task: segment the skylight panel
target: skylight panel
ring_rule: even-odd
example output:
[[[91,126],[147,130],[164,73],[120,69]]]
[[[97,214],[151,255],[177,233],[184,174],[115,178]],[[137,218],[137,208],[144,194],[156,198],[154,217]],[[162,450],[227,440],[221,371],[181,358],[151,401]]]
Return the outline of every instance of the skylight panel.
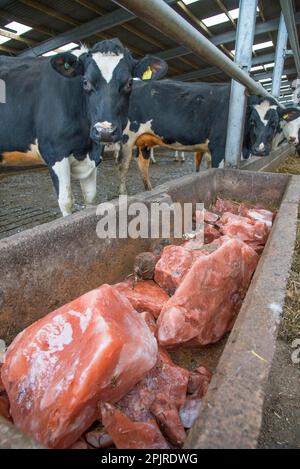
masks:
[[[222,14],[215,15],[211,17],[202,20],[202,22],[208,27],[210,27],[227,22],[229,21],[229,20],[225,13],[220,13]]]
[[[10,38],[1,35],[1,30],[0,32],[0,44],[3,44],[11,40],[10,39]]]
[[[59,48],[60,50],[65,52],[76,48],[78,47],[78,44],[77,44],[73,42],[67,44],[63,46],[62,46]]]
[[[235,8],[237,9],[230,10],[229,12],[233,19],[238,19],[239,13],[239,8]]]
[[[256,44],[253,46],[253,51],[255,51],[268,48],[273,47],[273,41],[267,41],[262,43]]]
[[[32,28],[19,22],[13,21],[6,25],[5,24],[5,28],[12,30],[15,34],[20,35],[21,35],[31,30],[32,30]]]
[[[207,27],[211,27],[220,24],[230,21],[229,20],[228,16],[224,13],[220,13],[222,14],[215,15],[204,19],[202,19],[202,21]],[[239,15],[239,8],[235,8],[237,9],[229,10],[228,12],[232,17],[234,20],[238,19]],[[258,13],[259,12],[259,8],[257,8]]]
[[[55,55],[58,53],[55,51],[50,51],[48,52],[43,54],[44,57],[50,57]]]
[[[251,72],[262,70],[263,70],[263,66],[255,66],[251,68]]]
[[[183,3],[187,5],[197,2],[199,0],[183,0]]]
[[[259,50],[265,49],[268,48],[273,47],[273,45],[274,45],[272,41],[267,41],[262,43],[256,44],[253,45],[253,52]],[[232,50],[231,52],[234,56],[235,54],[235,50]]]

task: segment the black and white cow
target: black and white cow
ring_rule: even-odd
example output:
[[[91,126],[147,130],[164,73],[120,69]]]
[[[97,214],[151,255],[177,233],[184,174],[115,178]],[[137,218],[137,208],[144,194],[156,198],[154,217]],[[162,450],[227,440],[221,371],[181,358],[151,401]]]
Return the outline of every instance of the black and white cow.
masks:
[[[300,111],[297,107],[283,108],[279,107],[272,98],[265,98],[254,96],[248,98],[247,114],[246,117],[243,155],[246,159],[250,153],[257,156],[267,156],[270,152],[278,147],[281,143],[285,141],[296,146],[299,144],[299,139],[298,134],[300,127]]]
[[[120,181],[120,193],[126,193],[126,177],[135,143],[139,149],[137,153],[139,167],[143,177],[145,188],[152,189],[148,174],[149,158],[149,149],[155,145],[159,145],[175,150],[196,152],[196,170],[199,170],[200,164],[203,154],[209,151],[211,155],[213,167],[221,167],[224,163],[230,93],[230,84],[208,83],[185,83],[173,80],[164,80],[147,84],[135,80],[130,100],[129,119],[123,137],[123,144],[117,164]],[[243,153],[245,158],[249,157],[250,153],[257,155],[265,155],[271,150],[272,140],[279,123],[279,118],[276,102],[266,98],[248,97],[247,120]]]
[[[84,199],[87,204],[93,204],[96,196],[96,167],[101,162],[102,143],[114,143],[120,140],[128,118],[129,97],[132,89],[133,77],[142,78],[147,71],[147,78],[158,79],[167,72],[167,64],[158,58],[147,56],[139,61],[134,59],[117,38],[97,43],[93,48],[59,54],[51,58],[35,58],[29,59],[0,57],[0,79],[4,80],[6,85],[6,104],[1,104],[0,123],[0,153],[14,151],[28,152],[33,145],[37,145],[40,154],[48,166],[58,197],[59,206],[63,215],[71,214],[73,204],[71,186],[71,175],[80,180]]]
[[[280,123],[280,128],[285,138],[288,142],[298,148],[300,141],[299,137],[300,125],[300,108],[288,108],[283,110],[281,114],[282,115],[282,119]]]

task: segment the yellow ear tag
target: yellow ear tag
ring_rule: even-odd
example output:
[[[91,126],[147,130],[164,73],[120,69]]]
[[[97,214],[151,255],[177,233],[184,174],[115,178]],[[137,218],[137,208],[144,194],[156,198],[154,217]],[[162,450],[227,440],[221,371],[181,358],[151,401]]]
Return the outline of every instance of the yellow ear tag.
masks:
[[[289,118],[289,114],[285,114],[284,116],[283,114],[283,119],[285,119]]]
[[[152,78],[153,73],[150,66],[148,66],[148,67],[144,73],[142,77],[142,80],[148,80]]]

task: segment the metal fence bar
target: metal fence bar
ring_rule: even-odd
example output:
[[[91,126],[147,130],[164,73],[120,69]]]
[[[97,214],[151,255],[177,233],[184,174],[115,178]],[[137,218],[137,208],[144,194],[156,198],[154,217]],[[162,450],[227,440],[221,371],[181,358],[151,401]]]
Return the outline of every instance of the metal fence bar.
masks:
[[[275,64],[273,72],[272,89],[272,93],[274,97],[278,98],[280,95],[280,90],[282,78],[283,73],[287,47],[288,34],[285,22],[284,16],[281,12],[277,41],[275,59]]]
[[[246,107],[247,100],[244,86],[238,82],[233,80],[231,86],[231,92],[229,108],[228,124],[225,157],[225,163],[227,167],[239,168],[243,143]],[[257,0],[240,0],[238,26],[236,38],[236,44],[235,63],[248,74],[250,72],[252,60],[252,52],[254,37],[256,20],[257,4]]]
[[[207,61],[223,70],[227,75],[243,84],[251,93],[265,96],[271,96],[261,85],[253,80],[250,76],[214,45],[203,35],[186,20],[182,17],[162,0],[147,0],[147,3],[143,0],[112,0],[116,3],[133,13],[158,30],[178,43],[188,48],[196,54],[207,60]]]
[[[298,76],[300,79],[300,49],[298,37],[296,24],[295,17],[294,4],[292,0],[280,0],[281,7],[284,17],[290,43],[293,53],[294,59],[296,66]]]

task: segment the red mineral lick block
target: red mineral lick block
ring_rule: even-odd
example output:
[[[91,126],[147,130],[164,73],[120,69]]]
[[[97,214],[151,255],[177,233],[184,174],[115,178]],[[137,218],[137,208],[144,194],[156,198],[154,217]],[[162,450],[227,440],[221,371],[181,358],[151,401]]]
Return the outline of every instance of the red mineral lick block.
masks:
[[[205,345],[218,341],[227,331],[231,330],[248,288],[259,258],[254,250],[238,239],[230,239],[214,252],[207,256],[200,257],[193,265],[174,295],[165,305],[158,320],[158,340],[162,346],[174,346],[190,342]]]
[[[133,282],[133,280],[127,280],[114,286],[118,291],[121,294],[126,297],[133,307],[139,312],[149,311],[156,318],[158,317],[164,304],[168,301],[169,297],[167,293],[158,285],[154,281],[150,280],[143,281]]]
[[[220,219],[221,230],[222,234],[228,236],[239,239],[247,243],[255,242],[263,245],[266,243],[269,233],[269,229],[267,225],[263,222],[259,222],[249,218],[239,216],[226,212]]]
[[[242,211],[241,210],[241,215],[247,217],[256,221],[265,223],[269,229],[271,229],[275,215],[273,212],[267,210],[254,208],[250,208],[244,207]]]
[[[158,426],[154,419],[144,422],[135,422],[129,418],[114,406],[108,403],[104,403],[101,407],[102,422],[107,432],[111,437],[116,447],[120,449],[168,449],[169,447]]]
[[[55,448],[69,448],[98,417],[98,405],[100,401],[113,402],[120,400],[157,362],[157,342],[145,322],[126,299],[121,296],[114,288],[108,285],[103,286],[84,295],[44,317],[20,333],[8,349],[2,371],[2,379],[10,400],[12,417],[17,427],[48,447]]]
[[[189,375],[189,371],[175,365],[167,353],[161,349],[159,351],[159,357],[155,367],[148,373],[144,377],[122,400],[118,402],[118,406],[131,420],[144,422],[152,419],[154,414],[162,426],[163,435],[175,444],[180,444],[180,437],[177,435],[183,435],[183,429],[178,416],[178,412],[184,403],[186,398]],[[166,419],[162,414],[161,419],[158,416],[160,411],[169,417]]]
[[[182,280],[185,276],[189,270],[193,262],[193,255],[182,246],[172,246],[174,245],[165,247],[162,256],[156,265],[155,271],[155,275],[154,279],[168,294],[172,295],[180,284]]]
[[[212,226],[208,224],[205,224],[204,231],[204,240],[205,244],[209,244],[211,243],[215,240],[221,237],[221,233],[215,228]]]
[[[190,372],[188,384],[187,393],[192,395],[192,398],[203,398],[207,392],[212,376],[211,372],[206,368],[201,366],[191,372]]]
[[[215,213],[208,210],[204,210],[204,222],[213,224],[216,223],[219,218],[219,217],[220,216]],[[196,219],[197,221],[197,217],[196,215]]]

